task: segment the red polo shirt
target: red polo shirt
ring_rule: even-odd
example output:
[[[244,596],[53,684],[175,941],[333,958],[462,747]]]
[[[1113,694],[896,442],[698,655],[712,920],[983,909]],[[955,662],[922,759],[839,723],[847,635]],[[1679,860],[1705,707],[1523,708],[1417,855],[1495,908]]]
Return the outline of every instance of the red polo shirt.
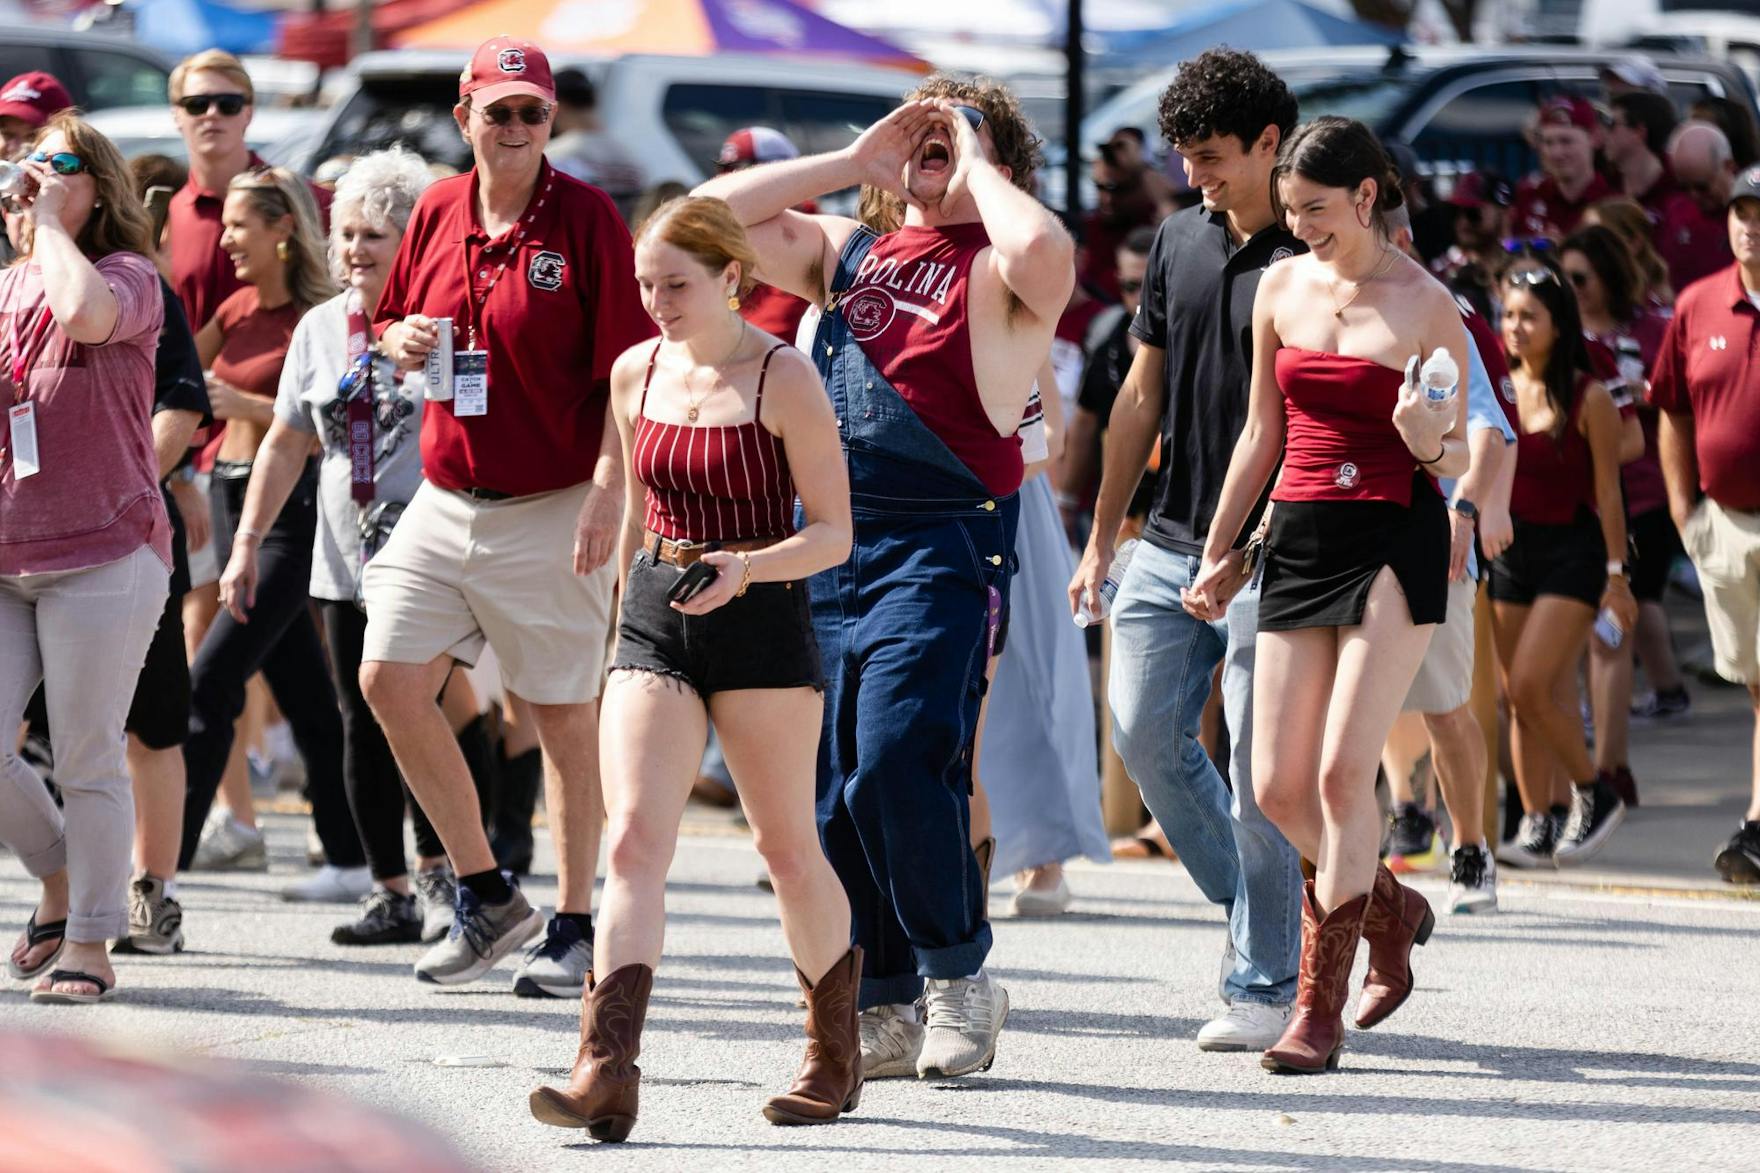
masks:
[[[227,297],[242,287],[229,257],[220,248],[225,190],[215,191],[200,187],[192,174],[185,186],[172,196],[167,219],[172,270],[171,283],[186,312],[192,331],[201,331]],[[334,196],[326,188],[310,187],[320,209],[322,231],[327,235],[329,210]],[[253,152],[247,168],[261,168],[269,165]]]
[[[1678,293],[1694,282],[1727,268],[1735,261],[1730,247],[1727,213],[1707,214],[1690,195],[1681,192],[1662,204],[1661,218],[1654,228],[1654,239],[1658,251],[1668,266],[1671,284]]]
[[[475,205],[476,171],[436,182],[423,194],[412,216],[376,312],[377,330],[413,314],[454,319],[454,348],[465,349],[475,301],[478,346],[488,351],[488,414],[458,418],[450,401],[430,402],[423,414],[421,447],[425,479],[446,489],[483,488],[521,496],[565,488],[588,480],[599,452],[612,364],[623,350],[655,334],[634,279],[631,238],[608,195],[543,163],[527,210],[516,227],[492,242],[480,224]]]
[[[1742,283],[1738,266],[1733,266],[1694,285],[1680,295],[1651,375],[1650,403],[1661,411],[1692,415],[1701,489],[1724,507],[1744,511],[1760,510],[1760,377],[1756,374],[1760,351],[1760,314]]]
[[[1509,222],[1511,234],[1518,237],[1549,237],[1558,241],[1575,230],[1588,207],[1602,199],[1619,194],[1602,174],[1597,172],[1575,200],[1566,198],[1552,177],[1538,174],[1529,177],[1518,186],[1511,210]]]

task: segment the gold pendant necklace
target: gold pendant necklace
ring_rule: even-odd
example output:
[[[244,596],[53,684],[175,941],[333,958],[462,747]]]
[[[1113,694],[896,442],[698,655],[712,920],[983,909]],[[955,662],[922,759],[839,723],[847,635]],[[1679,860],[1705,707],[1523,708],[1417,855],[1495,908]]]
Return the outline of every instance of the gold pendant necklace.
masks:
[[[693,399],[689,398],[691,394],[690,378],[688,373],[685,379],[688,405],[687,420],[693,424],[698,420],[700,407],[715,387],[712,380],[708,391]],[[728,365],[740,351],[745,340],[749,323],[741,317],[741,329],[734,347],[722,361],[715,366],[717,370]]]
[[[1328,287],[1329,298],[1333,301],[1335,308],[1335,319],[1341,319],[1344,312],[1357,298],[1365,287],[1381,276],[1391,264],[1395,253],[1394,249],[1385,249],[1385,255],[1382,261],[1368,277],[1357,283],[1350,297],[1342,304],[1338,303],[1334,290],[1335,282],[1329,282]]]

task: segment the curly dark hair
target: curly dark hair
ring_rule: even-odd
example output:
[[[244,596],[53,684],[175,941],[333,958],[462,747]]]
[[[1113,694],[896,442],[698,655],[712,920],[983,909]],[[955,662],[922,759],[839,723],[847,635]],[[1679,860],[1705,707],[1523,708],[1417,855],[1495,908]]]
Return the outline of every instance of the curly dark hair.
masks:
[[[1003,84],[987,77],[961,78],[939,73],[930,76],[904,97],[904,101],[945,99],[976,108],[983,113],[995,149],[997,165],[1010,168],[1012,185],[1030,193],[1035,191],[1034,174],[1043,161],[1042,141],[1035,135],[1014,94]]]
[[[1251,53],[1222,47],[1207,50],[1184,64],[1159,98],[1158,115],[1161,133],[1171,146],[1199,142],[1218,134],[1236,137],[1247,150],[1269,125],[1276,125],[1282,138],[1288,138],[1298,119],[1298,102],[1283,80]]]

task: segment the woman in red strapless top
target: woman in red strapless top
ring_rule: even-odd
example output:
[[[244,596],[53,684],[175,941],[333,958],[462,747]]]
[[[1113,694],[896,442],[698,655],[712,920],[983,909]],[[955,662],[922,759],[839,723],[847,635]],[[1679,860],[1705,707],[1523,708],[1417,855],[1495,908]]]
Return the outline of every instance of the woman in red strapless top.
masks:
[[[609,865],[594,948],[596,980],[582,1006],[582,1043],[567,1087],[535,1089],[530,1108],[538,1120],[619,1142],[635,1124],[640,1073],[634,1064],[664,932],[666,876],[712,718],[780,905],[783,930],[807,1001],[808,1056],[792,1090],[767,1102],[763,1113],[777,1124],[827,1123],[857,1103],[861,1086],[856,1005],[862,954],[851,946],[848,900],[821,847],[814,812],[823,677],[807,609],[806,578],[847,559],[853,537],[847,473],[829,397],[807,358],[739,317],[740,298],[751,288],[756,259],[741,224],[721,200],[686,197],[663,204],[636,234],[635,260],[644,304],[662,334],[623,353],[612,369],[611,406],[622,444],[626,483],[618,640],[599,719]],[[675,589],[708,566],[715,576],[694,595],[678,597]],[[805,525],[794,526],[797,493]]]
[[[1254,365],[1248,422],[1238,441],[1187,609],[1212,621],[1246,580],[1235,538],[1281,456],[1283,468],[1269,517],[1256,652],[1252,781],[1261,809],[1318,870],[1306,887],[1297,1004],[1284,1035],[1261,1061],[1274,1072],[1320,1072],[1336,1066],[1344,1035],[1342,1016],[1358,940],[1368,938],[1371,961],[1355,1021],[1371,1026],[1395,1011],[1411,992],[1410,950],[1427,938],[1433,917],[1426,902],[1377,862],[1382,820],[1373,794],[1379,755],[1445,607],[1450,534],[1444,506],[1429,478],[1464,473],[1468,456],[1458,388],[1447,408],[1434,409],[1402,379],[1406,357],[1445,348],[1463,364],[1472,345],[1447,289],[1394,247],[1383,216],[1400,202],[1397,176],[1371,131],[1356,121],[1324,117],[1299,128],[1282,149],[1272,180],[1290,229],[1311,252],[1271,266],[1259,285],[1253,316]]]

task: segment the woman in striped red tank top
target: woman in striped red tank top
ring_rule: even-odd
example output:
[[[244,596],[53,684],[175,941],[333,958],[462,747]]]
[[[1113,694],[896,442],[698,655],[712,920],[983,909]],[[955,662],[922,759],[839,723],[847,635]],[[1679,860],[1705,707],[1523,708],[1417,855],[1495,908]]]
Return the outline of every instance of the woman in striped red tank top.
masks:
[[[856,997],[862,966],[860,949],[851,949],[848,901],[819,844],[814,805],[823,680],[808,611],[806,578],[846,560],[853,540],[849,491],[836,423],[822,383],[804,355],[741,319],[738,300],[751,288],[756,259],[741,225],[720,199],[680,198],[663,205],[636,233],[636,268],[645,306],[662,335],[623,354],[612,369],[611,400],[622,443],[627,488],[618,643],[602,705],[601,764],[610,845],[608,871],[595,942],[596,981],[583,1004],[581,1047],[567,1088],[540,1088],[530,1097],[534,1116],[549,1124],[587,1129],[598,1140],[623,1140],[635,1123],[639,1069],[633,1066],[663,935],[665,879],[712,718],[777,895],[784,931],[807,1002],[809,1050],[792,1090],[767,1102],[763,1114],[775,1124],[822,1124],[857,1106],[861,1086]],[[706,563],[715,576],[692,597],[672,598],[687,572]],[[797,494],[805,525],[795,527]]]

